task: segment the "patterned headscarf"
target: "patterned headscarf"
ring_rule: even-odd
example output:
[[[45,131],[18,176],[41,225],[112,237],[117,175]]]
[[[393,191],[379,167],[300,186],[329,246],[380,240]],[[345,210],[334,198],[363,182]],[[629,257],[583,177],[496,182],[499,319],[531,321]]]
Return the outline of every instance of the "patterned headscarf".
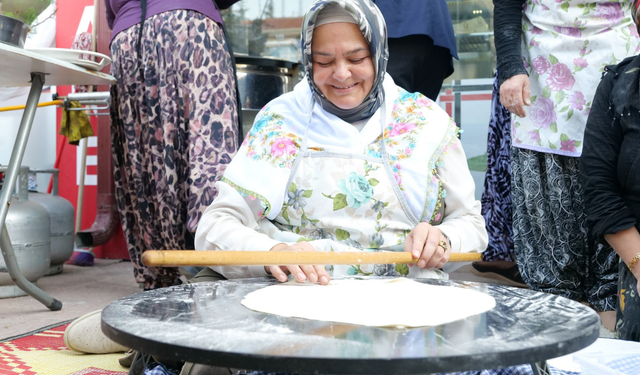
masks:
[[[371,117],[384,101],[384,95],[382,87],[388,59],[388,50],[386,25],[383,17],[376,5],[369,0],[316,0],[304,16],[301,37],[303,62],[311,90],[316,101],[323,109],[347,122],[354,122]],[[329,3],[335,3],[344,8],[356,21],[365,39],[369,45],[371,55],[376,75],[371,90],[361,104],[352,109],[342,109],[337,107],[326,98],[316,86],[313,81],[313,63],[311,46],[316,17]]]
[[[631,10],[633,21],[637,24],[635,25],[639,25],[638,18],[638,9],[640,5],[640,0],[633,0],[633,4]]]

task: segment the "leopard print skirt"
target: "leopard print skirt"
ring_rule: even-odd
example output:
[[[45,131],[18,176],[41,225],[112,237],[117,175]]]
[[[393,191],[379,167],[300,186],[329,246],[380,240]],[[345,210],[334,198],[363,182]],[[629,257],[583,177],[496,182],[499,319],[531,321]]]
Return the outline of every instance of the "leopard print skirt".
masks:
[[[145,290],[180,284],[177,268],[147,268],[140,261],[142,253],[149,249],[193,249],[193,235],[204,210],[217,194],[214,183],[220,179],[239,146],[238,134],[239,130],[232,58],[225,43],[223,30],[216,22],[197,12],[186,10],[177,10],[159,14],[148,18],[143,25],[142,37],[143,45],[138,49],[139,24],[118,34],[111,43],[111,72],[119,82],[111,88],[112,148],[116,199],[136,281],[144,284]]]

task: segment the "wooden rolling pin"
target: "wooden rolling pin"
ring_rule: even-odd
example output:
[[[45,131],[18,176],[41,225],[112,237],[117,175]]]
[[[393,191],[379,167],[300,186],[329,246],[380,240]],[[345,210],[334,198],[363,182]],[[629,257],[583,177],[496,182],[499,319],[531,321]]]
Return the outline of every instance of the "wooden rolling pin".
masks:
[[[144,265],[151,267],[207,266],[291,265],[340,265],[363,264],[396,264],[417,263],[409,252],[319,252],[293,252],[271,251],[191,251],[173,250],[165,251],[147,250],[142,255],[142,261]],[[448,262],[469,262],[481,260],[481,253],[452,253]]]

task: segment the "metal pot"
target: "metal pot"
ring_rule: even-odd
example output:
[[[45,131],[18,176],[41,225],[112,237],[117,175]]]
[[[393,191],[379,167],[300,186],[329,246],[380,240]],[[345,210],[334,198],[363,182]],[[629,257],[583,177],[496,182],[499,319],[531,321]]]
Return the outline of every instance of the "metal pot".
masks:
[[[28,33],[30,31],[30,27],[24,22],[14,18],[2,15],[0,15],[0,42],[12,45],[20,48],[24,48],[25,41]]]
[[[244,134],[247,134],[253,123],[255,116],[260,109],[270,101],[283,94],[293,90],[293,88],[298,81],[298,63],[278,59],[262,57],[237,55],[235,57],[243,120]]]

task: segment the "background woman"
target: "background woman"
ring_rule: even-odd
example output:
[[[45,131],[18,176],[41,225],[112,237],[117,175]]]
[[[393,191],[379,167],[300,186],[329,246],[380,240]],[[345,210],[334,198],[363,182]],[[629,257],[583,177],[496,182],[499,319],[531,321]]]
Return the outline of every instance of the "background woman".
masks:
[[[112,147],[116,200],[136,280],[147,290],[181,283],[178,268],[147,268],[140,261],[141,254],[147,249],[193,249],[193,235],[202,212],[216,196],[215,181],[220,179],[239,146],[240,129],[238,121],[233,61],[225,42],[220,14],[212,0],[177,1],[173,0],[105,0],[109,26],[113,31],[111,43],[111,73],[119,82],[111,88],[112,106]],[[238,0],[218,0],[220,7],[227,7]]]
[[[610,244],[620,257],[618,272],[618,299],[616,323],[616,337],[627,340],[640,341],[640,258],[640,93],[640,56],[623,60],[619,65],[605,67],[605,74],[598,88],[585,131],[585,144],[581,159],[581,174],[585,187],[585,198],[588,215],[588,223],[592,233],[597,240]],[[639,0],[634,0],[633,5],[633,18],[637,25]]]
[[[607,246],[597,245],[588,238],[582,186],[578,174],[578,160],[582,152],[584,128],[603,66],[621,60],[635,52],[638,35],[629,16],[631,3],[625,0],[603,2],[556,0],[495,0],[495,35],[498,64],[497,68],[502,104],[514,115],[511,125],[511,179],[513,218],[514,252],[522,278],[531,289],[558,294],[576,300],[587,302],[598,311],[614,311],[616,302],[617,255]]]

